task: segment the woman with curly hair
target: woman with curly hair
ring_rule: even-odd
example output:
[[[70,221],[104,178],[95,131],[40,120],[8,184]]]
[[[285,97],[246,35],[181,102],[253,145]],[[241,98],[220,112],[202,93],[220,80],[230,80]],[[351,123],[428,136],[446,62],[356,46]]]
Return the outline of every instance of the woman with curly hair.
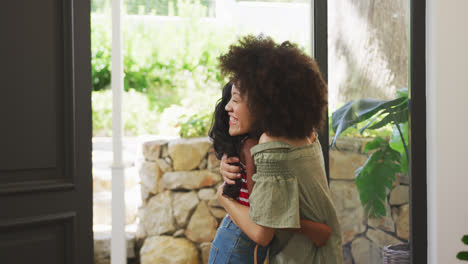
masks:
[[[250,153],[254,159],[256,171],[252,178],[255,183],[249,197],[249,208],[222,195],[223,186],[218,189],[218,199],[231,218],[242,231],[262,246],[269,245],[270,263],[324,263],[329,264],[342,263],[342,249],[341,230],[326,179],[323,156],[316,132],[323,126],[327,104],[327,88],[316,62],[295,45],[288,42],[278,45],[269,37],[249,35],[240,39],[238,44],[231,45],[228,52],[220,57],[220,67],[223,74],[228,76],[233,84],[233,97],[226,108],[230,118],[229,134],[247,129],[251,134],[260,135],[259,144],[250,148]],[[307,219],[328,225],[332,232],[325,246],[319,247],[306,237],[286,229],[300,228],[300,218]],[[230,165],[235,159],[224,156],[222,160],[220,170],[227,183],[238,178],[238,167]]]
[[[250,154],[250,148],[258,143],[259,134],[254,134],[249,131],[250,127],[248,125],[240,127],[230,126],[230,116],[226,110],[231,107],[247,109],[245,103],[239,101],[238,92],[232,84],[229,83],[224,86],[221,99],[215,107],[213,122],[209,135],[212,139],[216,156],[219,160],[224,155],[231,157],[238,156],[241,160],[236,160],[235,165],[241,168],[241,177],[229,184],[223,185],[223,195],[235,200],[239,203],[245,206],[249,207],[249,193],[251,193],[253,186],[253,182],[251,176],[255,173],[254,161]],[[256,259],[258,263],[262,263],[266,257],[267,248],[263,246],[257,247],[261,241],[255,241],[256,237],[250,237],[243,232],[232,220],[228,214],[223,220],[218,230],[211,249],[209,263],[254,263]],[[291,229],[290,231],[300,232],[313,241],[317,246],[321,246],[325,245],[331,233],[330,229],[327,225],[304,219],[300,219],[301,229]],[[237,115],[242,115],[242,111],[236,111]],[[246,110],[243,113],[247,114]]]

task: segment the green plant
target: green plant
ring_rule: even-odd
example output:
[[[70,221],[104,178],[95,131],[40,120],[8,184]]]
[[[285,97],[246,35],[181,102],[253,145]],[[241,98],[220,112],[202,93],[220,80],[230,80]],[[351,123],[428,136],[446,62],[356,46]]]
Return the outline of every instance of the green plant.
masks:
[[[127,15],[123,17],[123,40],[124,88],[126,92],[136,91],[145,106],[149,102],[148,110],[141,110],[151,113],[152,119],[159,121],[148,129],[149,123],[137,116],[125,126],[126,132],[132,134],[155,132],[161,135],[174,136],[179,135],[186,137],[205,134],[206,130],[201,129],[210,122],[205,113],[212,113],[216,101],[221,93],[221,88],[227,81],[219,71],[217,58],[240,35],[245,34],[233,26],[229,26],[206,16],[213,8],[212,2],[205,0],[161,0],[153,1],[133,0],[126,3]],[[110,3],[100,0],[93,2],[93,8],[97,13],[91,13],[92,73],[93,91],[102,91],[110,88],[111,72],[111,38]],[[98,102],[94,114],[96,134],[111,134],[111,101],[108,102]],[[179,17],[169,17],[158,16],[154,14],[167,14],[175,15]],[[123,109],[124,114],[130,111]],[[149,7],[142,11],[142,7]]]
[[[217,65],[217,58],[236,37],[234,29],[215,23],[217,21],[204,19],[206,8],[200,1],[178,0],[177,11],[180,17],[171,19],[154,16],[125,16],[124,27],[124,93],[123,98],[131,95],[130,101],[135,102],[131,108],[123,107],[123,115],[129,118],[124,124],[125,134],[157,133],[161,135],[189,137],[199,135],[206,135],[207,129],[201,129],[211,121],[206,116],[213,111],[215,102],[220,97],[220,90],[226,81],[221,75]],[[110,19],[104,14],[92,14],[92,63],[93,91],[100,91],[93,94],[93,123],[95,135],[111,135],[112,100],[109,92],[111,75],[110,68]],[[140,110],[141,116],[135,113]]]
[[[124,4],[128,14],[152,14],[168,16],[180,15],[179,9],[181,4],[185,1],[175,0],[154,0],[150,1],[146,0],[126,0]],[[206,15],[213,13],[208,11],[215,11],[209,8],[214,9],[214,2],[209,0],[202,0],[197,2],[200,6],[204,7]]]
[[[156,114],[150,107],[147,96],[132,89],[127,92],[123,92],[122,100],[123,98],[122,111],[123,127],[125,135],[130,135],[153,134],[158,132],[158,124],[159,118]],[[112,90],[104,90],[100,91],[92,91],[92,111],[93,135],[112,136]]]
[[[392,100],[383,100],[369,99],[353,100],[348,102],[332,114],[332,122],[331,126],[335,134],[330,147],[334,146],[338,137],[346,130],[359,124],[366,123],[360,129],[361,134],[368,129],[378,129],[388,125],[393,125],[393,132],[389,142],[381,137],[377,137],[372,141],[366,144],[363,151],[366,153],[372,152],[364,165],[355,171],[355,182],[360,195],[360,199],[367,215],[374,217],[381,217],[386,215],[385,205],[386,199],[386,190],[392,190],[392,184],[395,179],[395,174],[399,172],[408,173],[408,149],[407,145],[408,139],[408,89],[402,89],[397,92],[397,98]]]
[[[151,105],[156,111],[161,112],[172,104],[178,104],[185,96],[185,89],[213,90],[223,86],[225,80],[221,75],[217,66],[217,58],[236,38],[235,29],[217,24],[215,20],[202,20],[201,14],[206,10],[199,2],[183,1],[178,1],[180,17],[175,19],[170,19],[154,16],[125,16],[124,21],[124,90],[134,89],[145,94],[149,97]],[[110,20],[105,14],[92,14],[92,61],[93,91],[110,88]]]
[[[97,91],[105,89],[110,85],[111,76],[110,69],[111,56],[110,43],[110,32],[106,29],[110,27],[108,23],[102,23],[105,21],[97,21],[96,16],[92,16],[91,37],[91,48],[92,56],[91,60],[92,70],[92,87],[94,91]]]
[[[198,113],[200,114],[195,114],[189,117],[188,120],[180,124],[180,128],[179,135],[184,138],[194,137],[207,136],[211,125],[212,119],[212,113]]]
[[[456,257],[461,260],[465,260],[468,261],[468,251],[462,251],[458,253]],[[461,240],[462,240],[462,242],[466,245],[468,245],[468,235],[464,235]]]

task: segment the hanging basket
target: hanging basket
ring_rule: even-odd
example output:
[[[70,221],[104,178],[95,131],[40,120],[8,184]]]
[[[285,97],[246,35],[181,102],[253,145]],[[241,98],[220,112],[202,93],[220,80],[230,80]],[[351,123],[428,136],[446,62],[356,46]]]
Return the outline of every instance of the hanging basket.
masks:
[[[408,264],[410,263],[409,244],[407,243],[400,243],[402,244],[397,244],[385,246],[383,250],[383,256],[384,264]]]

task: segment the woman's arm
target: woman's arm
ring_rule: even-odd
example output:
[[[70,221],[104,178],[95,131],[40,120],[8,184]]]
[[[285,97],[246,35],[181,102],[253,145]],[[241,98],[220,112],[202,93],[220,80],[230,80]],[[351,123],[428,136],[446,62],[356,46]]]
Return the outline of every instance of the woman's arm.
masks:
[[[222,195],[222,185],[218,190],[218,199],[221,204],[228,213],[236,225],[251,239],[256,243],[262,246],[268,245],[271,241],[275,232],[273,228],[265,227],[257,224],[250,219],[249,212],[249,207],[242,205],[236,201]],[[252,157],[250,154],[250,148],[258,144],[257,140],[249,138],[242,145],[240,156],[241,161],[245,164],[247,176],[247,188],[251,194],[253,186],[252,176],[255,172],[255,165]],[[227,184],[226,178],[232,180],[238,175],[235,175],[234,168],[227,166],[222,166],[227,160],[221,160],[220,171]]]
[[[285,229],[292,231],[303,234],[309,238],[317,247],[321,247],[325,245],[331,235],[331,228],[327,225],[322,223],[300,218],[300,228],[294,228]],[[309,140],[305,139],[304,140],[298,139],[294,140],[290,140],[283,138],[270,136],[265,133],[262,134],[259,140],[259,143],[265,143],[271,141],[284,141],[293,146],[297,146],[303,144],[307,142],[313,142],[316,140],[316,136],[315,132],[312,132],[309,138]]]
[[[252,221],[249,215],[249,207],[240,204],[236,201],[222,195],[222,185],[218,190],[218,200],[228,213],[235,223],[248,237],[261,246],[267,246],[273,238],[274,234],[274,229],[272,228],[261,226]],[[313,241],[317,247],[325,246],[331,234],[331,230],[328,225],[304,219],[300,219],[301,229],[285,229],[303,234]]]
[[[250,219],[249,212],[249,208],[240,204],[233,200],[223,196],[222,193],[218,193],[218,198],[225,209],[231,216],[236,225],[254,241],[262,246],[267,245],[271,242],[274,234],[274,229],[262,226],[257,224]],[[304,219],[300,219],[301,229],[286,229],[288,230],[303,234],[316,244],[319,247],[324,246],[327,242],[331,234],[331,230],[329,226],[325,224]],[[250,154],[250,148],[254,146],[258,143],[257,140],[251,139],[247,139],[244,143],[241,152],[241,160],[246,164],[247,180],[249,195],[252,191],[254,183],[252,180],[252,176],[255,172],[255,165],[253,159]],[[265,135],[261,139],[261,143],[276,140],[276,138],[272,138]],[[221,172],[223,175],[223,167],[221,163]]]

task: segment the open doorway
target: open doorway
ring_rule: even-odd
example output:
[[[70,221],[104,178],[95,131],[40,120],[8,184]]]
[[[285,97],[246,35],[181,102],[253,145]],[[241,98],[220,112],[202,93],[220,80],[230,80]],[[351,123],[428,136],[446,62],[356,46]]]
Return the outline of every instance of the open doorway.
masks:
[[[123,146],[126,212],[127,256],[129,261],[139,261],[141,249],[149,238],[168,236],[186,239],[189,250],[195,248],[200,261],[205,262],[213,234],[225,213],[215,201],[214,191],[220,180],[217,175],[217,161],[206,138],[215,104],[226,81],[220,76],[216,58],[241,36],[248,34],[263,34],[271,36],[278,42],[289,40],[296,43],[311,55],[311,3],[305,0],[283,1],[145,1],[123,0],[123,24],[124,87],[122,111],[124,126]],[[110,88],[111,21],[110,14],[110,1],[93,1],[91,17],[93,66],[93,169],[94,191],[94,222],[96,263],[108,261],[110,248],[111,208],[112,121],[112,92]],[[203,173],[214,182],[206,186],[180,187],[162,187],[163,178],[182,172],[192,174]],[[193,216],[197,214],[200,204],[207,205],[208,214],[203,216],[208,220],[196,231],[209,233],[198,239],[186,234]],[[158,206],[164,204],[177,204],[176,200],[187,204],[187,208]],[[165,210],[173,212],[164,215]],[[156,224],[155,218],[161,218]]]

